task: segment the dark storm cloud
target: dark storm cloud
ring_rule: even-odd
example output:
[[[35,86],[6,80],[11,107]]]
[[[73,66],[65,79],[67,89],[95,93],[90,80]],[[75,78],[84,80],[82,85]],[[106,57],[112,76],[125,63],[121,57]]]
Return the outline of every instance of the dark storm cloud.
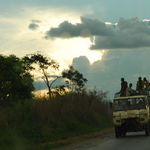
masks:
[[[81,23],[74,24],[70,23],[67,21],[62,22],[58,27],[59,28],[51,28],[46,34],[46,38],[57,38],[55,37],[63,38],[80,37],[90,37],[94,35],[98,35],[105,36],[112,35],[113,33],[113,27],[109,26],[108,26],[103,22],[101,20],[94,18],[96,19],[85,18],[87,17],[81,17]]]
[[[67,21],[66,21],[62,23],[56,28],[51,28],[46,34],[46,38],[62,38],[83,37],[89,37],[94,36],[95,38],[94,42],[90,47],[90,49],[131,49],[145,47],[150,47],[150,29],[149,22],[141,21],[136,17],[126,19],[124,18],[120,18],[117,24],[118,25],[106,25],[105,23],[98,19],[93,19],[82,17],[81,18],[81,23],[73,24],[72,24]]]
[[[136,17],[128,19],[122,18],[120,18],[116,27],[116,29],[113,35],[111,36],[103,37],[105,36],[97,36],[95,39],[95,44],[91,46],[91,49],[119,49],[117,48],[126,49],[135,48],[146,47],[150,47],[150,28],[146,22],[141,21]]]
[[[37,30],[39,27],[39,25],[35,23],[31,23],[29,26],[29,29],[33,30]]]

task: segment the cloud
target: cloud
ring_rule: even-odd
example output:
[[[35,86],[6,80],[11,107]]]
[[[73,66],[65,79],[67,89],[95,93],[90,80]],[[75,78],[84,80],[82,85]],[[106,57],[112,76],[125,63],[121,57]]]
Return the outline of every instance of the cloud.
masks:
[[[122,18],[121,17],[116,25],[107,24],[98,19],[92,19],[84,17],[81,17],[81,22],[82,23],[72,24],[67,21],[62,22],[59,26],[55,28],[51,28],[46,34],[46,38],[65,38],[82,37],[84,37],[82,38],[94,36],[95,38],[94,42],[90,47],[90,49],[132,49],[144,47],[150,47],[150,31],[149,20],[144,21],[140,21],[137,17],[127,18],[128,19]]]
[[[95,44],[91,46],[91,49],[128,49],[146,47],[150,47],[150,41],[149,43],[150,37],[150,28],[146,22],[141,21],[136,17],[133,18],[128,19],[122,18],[120,18],[116,27],[114,34],[111,36],[103,37],[105,36],[99,36],[95,38]]]
[[[39,27],[39,25],[35,23],[31,23],[29,26],[29,29],[33,30],[37,30]]]
[[[113,33],[113,29],[112,27],[107,25],[103,22],[101,20],[94,18],[96,19],[85,18],[87,17],[81,17],[81,23],[74,24],[70,23],[67,21],[62,22],[59,26],[55,28],[51,28],[46,34],[46,38],[57,38],[55,37],[63,38],[80,37],[90,37],[94,35],[96,36],[97,35],[105,36],[112,35]]]
[[[43,38],[45,36],[45,32],[52,26],[56,26],[66,18],[68,18],[72,21],[73,19],[76,23],[79,19],[78,16],[80,16],[79,12],[69,11],[59,8],[58,12],[58,8],[46,7],[23,7],[19,6],[21,7],[15,8],[13,13],[8,13],[8,17],[2,14],[0,16],[0,27],[1,31],[0,38],[1,39],[0,44],[0,53],[7,55],[14,54],[20,57],[25,56],[25,55],[30,53],[34,53],[37,51],[41,51],[45,54],[49,56],[51,53],[51,57],[55,59],[58,59],[58,54],[56,58],[55,53],[56,53],[63,48],[62,44],[59,44],[60,48],[57,47],[57,41],[50,40],[48,41]],[[66,65],[67,64],[63,59],[65,58],[62,58],[60,62]],[[71,63],[72,59],[73,58],[69,57],[69,63]],[[29,28],[29,24],[32,24],[31,28],[30,30]],[[18,13],[23,9],[25,12]],[[32,31],[37,27],[38,30],[34,30],[35,32]]]
[[[46,84],[42,79],[41,81],[39,80],[34,82],[35,91],[42,90],[48,90],[48,88]],[[63,78],[59,78],[59,79],[55,81],[52,85],[52,88],[56,88],[54,87],[65,85],[65,80],[64,82]],[[50,84],[52,81],[54,80],[50,80]]]
[[[32,30],[36,30],[41,26],[39,24],[43,22],[39,20],[32,20],[32,24],[31,22],[28,27],[30,27],[28,28]]]
[[[79,68],[77,69],[82,70],[82,74],[83,73],[85,77],[89,77],[86,75],[88,75],[90,67],[90,63],[86,56],[79,56],[81,57],[77,57],[73,59],[72,63],[74,67],[75,68]],[[79,65],[80,64],[82,65]]]
[[[32,20],[32,23],[41,23],[43,21],[37,20]]]

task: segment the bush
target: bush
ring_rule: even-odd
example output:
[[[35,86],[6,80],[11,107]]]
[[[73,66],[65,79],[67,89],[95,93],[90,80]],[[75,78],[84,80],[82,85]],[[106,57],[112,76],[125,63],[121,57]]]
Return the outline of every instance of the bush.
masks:
[[[38,98],[27,100],[22,103],[18,101],[13,107],[8,107],[0,112],[0,125],[2,132],[4,136],[0,136],[0,150],[2,145],[7,145],[13,147],[17,145],[16,139],[19,137],[21,145],[25,145],[26,141],[30,142],[32,144],[36,144],[52,142],[59,140],[64,139],[85,133],[93,132],[96,131],[101,130],[112,127],[112,118],[111,111],[108,106],[109,101],[99,96],[103,96],[101,91],[100,95],[96,92],[90,92],[84,91],[81,93],[69,93],[60,97],[56,97],[50,100],[43,98]]]

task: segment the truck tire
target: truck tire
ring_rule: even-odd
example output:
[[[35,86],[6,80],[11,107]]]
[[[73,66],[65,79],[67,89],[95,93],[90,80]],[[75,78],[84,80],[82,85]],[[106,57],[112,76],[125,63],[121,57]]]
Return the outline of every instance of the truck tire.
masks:
[[[145,127],[145,132],[146,136],[149,136],[149,124],[146,124]]]
[[[125,132],[124,130],[122,135],[125,137],[126,135],[126,130]]]
[[[115,127],[115,134],[116,138],[119,138],[120,134],[120,130],[119,127]]]

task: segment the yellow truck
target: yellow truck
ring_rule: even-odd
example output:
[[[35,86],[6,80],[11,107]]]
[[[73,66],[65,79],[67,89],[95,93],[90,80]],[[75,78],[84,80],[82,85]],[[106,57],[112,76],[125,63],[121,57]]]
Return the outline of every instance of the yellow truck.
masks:
[[[116,138],[120,137],[121,136],[126,136],[127,131],[128,132],[132,132],[145,131],[146,136],[150,135],[149,134],[150,128],[150,97],[147,93],[146,95],[138,95],[126,97],[115,97],[113,101],[113,121],[115,128],[115,132]]]

